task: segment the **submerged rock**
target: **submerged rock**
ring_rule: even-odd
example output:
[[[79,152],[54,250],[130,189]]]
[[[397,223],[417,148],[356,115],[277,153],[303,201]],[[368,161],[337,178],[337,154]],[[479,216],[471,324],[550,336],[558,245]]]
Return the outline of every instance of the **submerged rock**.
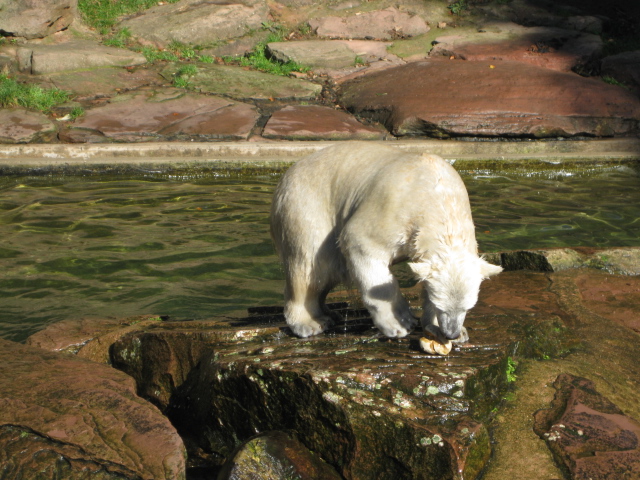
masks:
[[[126,375],[112,368],[71,356],[0,340],[0,464],[4,478],[34,478],[35,471],[44,476],[36,478],[64,478],[69,480],[93,478],[104,479],[156,480],[185,479],[185,455],[182,441],[170,423],[151,405],[136,395],[134,382]]]
[[[556,394],[550,409],[538,411],[535,416],[534,430],[545,441],[559,463],[570,472],[571,478],[580,479],[598,479],[602,478],[631,479],[640,477],[640,423],[624,414],[618,407],[596,391],[595,386],[590,380],[562,373],[555,381]]]

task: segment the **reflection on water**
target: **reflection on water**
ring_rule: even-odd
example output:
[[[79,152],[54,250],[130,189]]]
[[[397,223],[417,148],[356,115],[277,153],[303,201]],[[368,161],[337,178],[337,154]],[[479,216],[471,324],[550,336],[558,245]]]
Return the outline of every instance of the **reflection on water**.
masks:
[[[53,321],[86,316],[125,316],[145,313],[169,315],[174,318],[204,318],[220,315],[243,315],[248,306],[281,304],[282,274],[268,235],[268,215],[272,191],[280,175],[276,174],[209,176],[176,179],[161,175],[137,178],[109,177],[5,177],[0,179],[0,336],[19,341]],[[491,251],[558,246],[617,246],[638,245],[639,231],[640,180],[633,170],[623,167],[582,175],[528,176],[463,173],[472,201],[481,251]]]

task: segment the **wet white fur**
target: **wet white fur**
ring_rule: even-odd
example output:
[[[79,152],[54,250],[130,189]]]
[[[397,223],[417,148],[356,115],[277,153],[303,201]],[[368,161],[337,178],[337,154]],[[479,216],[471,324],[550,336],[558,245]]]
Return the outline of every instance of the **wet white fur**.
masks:
[[[439,156],[407,154],[397,148],[373,143],[348,142],[326,148],[294,164],[283,177],[274,194],[271,215],[271,234],[285,270],[285,316],[288,324],[296,335],[304,337],[321,333],[330,322],[330,312],[323,303],[330,289],[340,282],[356,284],[376,326],[388,337],[405,337],[415,325],[415,320],[388,267],[406,259],[424,287],[423,327],[462,342],[469,338],[463,325],[466,312],[475,305],[481,281],[500,272],[501,268],[490,264],[478,257],[474,227],[466,188],[456,171]]]

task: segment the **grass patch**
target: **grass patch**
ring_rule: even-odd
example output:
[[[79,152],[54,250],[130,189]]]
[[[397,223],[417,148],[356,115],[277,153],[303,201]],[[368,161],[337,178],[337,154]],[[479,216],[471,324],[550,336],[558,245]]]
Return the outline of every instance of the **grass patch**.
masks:
[[[192,85],[190,79],[198,73],[197,67],[193,64],[188,64],[179,68],[175,75],[173,83],[177,88],[191,89]]]
[[[85,112],[83,108],[79,106],[77,106],[72,108],[71,112],[69,114],[71,120],[75,120],[85,114]]]
[[[104,39],[103,42],[105,45],[114,47],[123,48],[127,47],[129,42],[131,41],[132,35],[129,29],[125,27],[121,29],[114,34]]]
[[[293,72],[308,72],[309,68],[292,61],[283,63],[266,56],[267,43],[283,41],[286,37],[286,31],[284,27],[268,23],[270,24],[263,24],[263,28],[270,31],[265,41],[258,43],[251,52],[241,58],[229,57],[223,57],[224,62],[228,64],[237,64],[255,69],[264,72],[277,75],[287,76]]]
[[[108,34],[115,25],[121,16],[136,13],[157,5],[159,1],[155,0],[78,0],[78,8],[81,13],[83,18],[88,25],[96,29],[103,35]],[[165,0],[166,3],[175,3],[179,0]]]
[[[46,89],[36,85],[31,85],[21,84],[10,78],[4,75],[0,75],[0,106],[5,107],[12,107],[19,106],[30,109],[34,109],[48,114],[54,106],[61,104],[69,100],[69,94],[62,90],[56,88]]]
[[[602,80],[606,83],[612,85],[618,86],[620,87],[627,88],[626,85],[620,82],[614,78],[610,76],[601,76]]]
[[[160,61],[176,62],[181,61],[192,61],[213,64],[215,60],[212,56],[206,55],[200,55],[199,50],[203,47],[196,47],[173,41],[166,50],[162,50],[151,47],[143,47],[139,49],[133,48],[143,54],[149,63],[154,63]]]
[[[467,0],[458,0],[458,1],[451,3],[447,8],[450,10],[452,14],[457,15],[458,15],[463,11],[469,8],[469,4],[468,4]]]

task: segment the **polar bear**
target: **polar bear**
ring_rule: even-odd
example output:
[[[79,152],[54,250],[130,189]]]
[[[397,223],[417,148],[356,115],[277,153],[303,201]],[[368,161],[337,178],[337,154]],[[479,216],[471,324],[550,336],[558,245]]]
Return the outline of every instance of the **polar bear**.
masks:
[[[295,335],[305,337],[323,332],[331,322],[331,313],[324,303],[328,292],[339,283],[355,283],[376,327],[389,338],[404,337],[414,328],[416,321],[390,270],[391,265],[406,260],[422,285],[424,293],[422,323],[424,329],[461,343],[469,339],[463,324],[466,314],[476,303],[481,282],[503,270],[479,257],[467,191],[460,177],[451,165],[436,155],[405,153],[398,148],[375,143],[345,142],[321,150],[297,162],[283,176],[274,193],[270,219],[271,235],[284,267],[285,279],[285,319]]]

